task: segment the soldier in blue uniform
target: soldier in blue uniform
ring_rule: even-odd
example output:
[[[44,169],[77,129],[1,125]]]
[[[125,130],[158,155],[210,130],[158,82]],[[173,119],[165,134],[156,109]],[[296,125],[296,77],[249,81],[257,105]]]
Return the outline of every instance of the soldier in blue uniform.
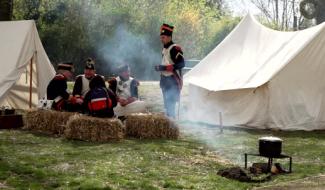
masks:
[[[114,113],[113,109],[117,104],[116,97],[114,93],[109,89],[106,88],[105,82],[102,76],[98,75],[97,75],[93,77],[89,83],[89,90],[86,94],[84,100],[84,106],[88,108],[86,109],[90,115],[97,117],[114,117]]]
[[[73,74],[73,63],[71,62],[66,62],[62,63],[59,63],[57,69],[58,70],[56,75],[55,76],[50,82],[47,87],[47,99],[49,100],[53,100],[52,109],[60,111],[64,110],[68,110],[68,102],[72,99],[72,95],[70,95],[67,91],[67,80],[72,78]]]
[[[160,29],[160,39],[163,45],[162,56],[162,63],[155,66],[155,70],[160,72],[161,76],[160,82],[160,86],[162,90],[164,102],[164,107],[166,111],[166,116],[173,118],[176,116],[175,111],[176,102],[180,100],[180,94],[182,87],[183,83],[182,78],[182,74],[181,70],[185,65],[182,48],[177,44],[172,41],[172,35],[174,27],[167,24],[163,24]]]
[[[76,78],[74,86],[72,93],[74,97],[80,97],[84,98],[84,97],[89,90],[89,83],[93,77],[97,76],[95,68],[95,61],[91,58],[87,58],[87,59],[85,62],[84,74],[78,75]],[[103,79],[105,78],[102,75]]]

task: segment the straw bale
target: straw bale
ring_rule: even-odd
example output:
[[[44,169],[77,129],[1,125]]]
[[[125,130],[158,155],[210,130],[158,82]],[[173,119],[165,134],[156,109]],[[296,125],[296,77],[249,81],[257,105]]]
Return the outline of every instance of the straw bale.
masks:
[[[88,141],[95,142],[106,142],[114,140],[119,140],[123,138],[125,133],[125,128],[121,121],[117,119],[103,118],[98,118],[82,115],[76,115],[71,117],[67,124],[66,128],[64,132],[64,136],[68,139],[75,139]]]
[[[169,119],[165,116],[161,114],[142,114],[138,113],[140,114],[133,114],[126,117],[126,127],[127,135],[131,137],[140,138],[151,138],[153,139],[158,138],[177,139],[179,135],[179,129],[174,122]]]
[[[76,113],[68,112],[62,112],[51,110],[32,110],[27,112],[24,118],[25,124],[23,128],[29,130],[43,133],[48,134],[56,134],[60,135],[64,133],[65,126],[70,117],[71,116]]]

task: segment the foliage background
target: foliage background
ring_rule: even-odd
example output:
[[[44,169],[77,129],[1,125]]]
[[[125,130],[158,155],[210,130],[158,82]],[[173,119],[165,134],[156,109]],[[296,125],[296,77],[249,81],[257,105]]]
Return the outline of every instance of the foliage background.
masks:
[[[48,1],[35,0],[14,0],[14,20],[27,19],[32,19],[36,21],[40,36],[46,51],[54,66],[61,61],[69,60],[74,62],[76,66],[76,73],[83,73],[83,61],[88,57],[95,57],[97,72],[104,75],[112,75],[118,65],[126,63],[130,65],[134,76],[142,80],[155,79],[159,77],[153,70],[153,65],[159,64],[161,60],[161,44],[159,38],[159,28],[162,23],[168,23],[175,26],[175,31],[173,37],[174,41],[182,46],[186,59],[201,59],[215,47],[233,28],[239,22],[239,18],[230,17],[226,9],[222,5],[222,1],[190,0],[179,1],[175,0],[164,0],[160,1],[148,0],[55,0]]]

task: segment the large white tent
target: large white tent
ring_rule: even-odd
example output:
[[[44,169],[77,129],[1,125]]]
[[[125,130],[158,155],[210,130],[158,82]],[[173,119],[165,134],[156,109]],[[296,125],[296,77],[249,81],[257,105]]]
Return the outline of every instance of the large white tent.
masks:
[[[285,130],[308,130],[325,129],[325,23],[305,30],[292,32],[281,32],[267,28],[256,21],[252,15],[247,14],[232,32],[195,67],[183,77],[190,84],[189,93],[191,105],[189,107],[190,118],[215,124],[219,124],[219,114],[221,113],[224,125],[239,125],[256,128],[269,128]]]
[[[17,109],[25,109],[37,106],[38,99],[44,97],[46,94],[46,88],[48,83],[55,76],[55,71],[49,60],[40,40],[34,20],[29,20],[27,21],[8,21],[0,22],[0,60],[0,106],[9,106]]]

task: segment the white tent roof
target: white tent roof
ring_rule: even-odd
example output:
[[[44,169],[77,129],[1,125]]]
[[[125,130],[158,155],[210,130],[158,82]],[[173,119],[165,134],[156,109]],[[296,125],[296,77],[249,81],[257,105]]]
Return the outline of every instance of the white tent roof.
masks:
[[[292,60],[308,43],[324,29],[325,23],[305,30],[293,32],[281,32],[270,29],[262,25],[255,20],[251,14],[248,14],[227,37],[196,66],[184,76],[185,81],[189,83],[211,91],[218,91],[235,89],[254,88],[262,85],[267,82]],[[319,60],[319,57],[314,58]]]
[[[0,22],[0,55],[1,59],[0,80],[0,106],[8,105],[12,107],[25,109],[29,107],[30,93],[32,91],[32,106],[38,105],[37,104],[38,97],[44,97],[46,93],[46,88],[49,82],[55,76],[55,71],[49,60],[40,40],[34,21],[30,20],[26,21],[10,21]],[[32,73],[30,67],[32,61]]]

